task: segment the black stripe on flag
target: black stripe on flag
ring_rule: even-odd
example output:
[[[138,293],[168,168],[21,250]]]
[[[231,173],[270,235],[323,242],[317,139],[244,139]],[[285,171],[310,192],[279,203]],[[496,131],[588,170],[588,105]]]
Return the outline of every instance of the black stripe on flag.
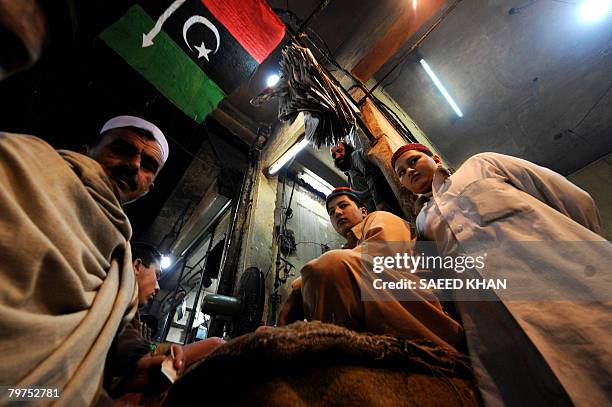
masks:
[[[165,22],[162,28],[191,59],[228,95],[235,90],[240,84],[248,79],[257,68],[258,64],[227,30],[208,10],[200,0],[188,0],[179,7]],[[208,49],[215,50],[216,44],[216,37],[211,29],[199,19],[192,19],[193,24],[187,27],[186,23],[194,16],[200,16],[206,18],[218,31],[220,40],[218,52],[208,54],[209,61],[204,57],[198,57],[200,52],[194,47],[203,45]],[[156,21],[168,7],[168,2],[156,0],[143,0],[139,3],[151,17]],[[184,26],[188,28],[186,35],[189,46],[185,41],[183,35]]]

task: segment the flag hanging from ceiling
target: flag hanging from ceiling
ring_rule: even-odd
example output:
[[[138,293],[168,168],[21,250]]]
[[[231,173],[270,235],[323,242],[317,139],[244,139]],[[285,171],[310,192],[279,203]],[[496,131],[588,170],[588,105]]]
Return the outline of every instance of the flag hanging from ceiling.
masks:
[[[223,98],[251,76],[255,70],[278,45],[284,36],[284,25],[263,0],[176,0],[172,1],[143,0],[133,6],[117,21],[100,34],[101,39],[176,106],[198,123],[202,123],[207,115],[214,110]]]

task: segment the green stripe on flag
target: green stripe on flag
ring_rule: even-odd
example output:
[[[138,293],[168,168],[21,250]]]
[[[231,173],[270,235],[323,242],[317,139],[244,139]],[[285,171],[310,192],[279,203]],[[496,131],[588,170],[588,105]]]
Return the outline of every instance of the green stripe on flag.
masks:
[[[134,5],[120,19],[100,34],[100,38],[105,42],[139,73],[161,92],[164,96],[190,117],[198,123],[202,123],[207,115],[214,110],[225,95],[215,82],[208,77],[197,65],[167,34],[161,31],[153,38],[154,45],[144,48],[142,46],[143,34],[148,33],[153,27],[155,22],[140,6]]]

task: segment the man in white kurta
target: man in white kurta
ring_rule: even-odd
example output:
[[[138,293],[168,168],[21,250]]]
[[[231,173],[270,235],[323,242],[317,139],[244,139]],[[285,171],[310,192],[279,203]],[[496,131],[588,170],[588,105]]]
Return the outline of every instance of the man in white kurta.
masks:
[[[597,406],[609,404],[612,398],[612,281],[610,274],[612,245],[600,236],[600,222],[598,212],[590,196],[557,173],[524,160],[495,153],[483,153],[471,157],[451,176],[441,166],[435,171],[431,190],[418,198],[424,204],[417,218],[417,226],[421,235],[435,241],[440,255],[471,255],[487,253],[486,267],[481,273],[484,278],[507,278],[508,289],[493,290],[497,300],[479,301],[478,295],[472,297],[460,296],[457,306],[462,319],[478,386],[487,405],[578,405]],[[410,168],[400,168],[395,164],[396,171],[405,176],[404,186],[417,184],[419,174],[412,177]]]

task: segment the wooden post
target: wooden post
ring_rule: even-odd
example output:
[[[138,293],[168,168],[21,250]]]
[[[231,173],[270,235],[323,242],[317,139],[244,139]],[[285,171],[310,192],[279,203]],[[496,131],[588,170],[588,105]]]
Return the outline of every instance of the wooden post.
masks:
[[[360,107],[363,121],[370,131],[378,141],[373,145],[366,139],[362,140],[362,144],[364,148],[368,148],[367,154],[369,159],[380,169],[396,197],[406,218],[413,226],[415,225],[414,204],[416,196],[402,186],[399,179],[391,165],[391,158],[394,151],[402,145],[406,143],[402,136],[398,133],[368,98]]]

